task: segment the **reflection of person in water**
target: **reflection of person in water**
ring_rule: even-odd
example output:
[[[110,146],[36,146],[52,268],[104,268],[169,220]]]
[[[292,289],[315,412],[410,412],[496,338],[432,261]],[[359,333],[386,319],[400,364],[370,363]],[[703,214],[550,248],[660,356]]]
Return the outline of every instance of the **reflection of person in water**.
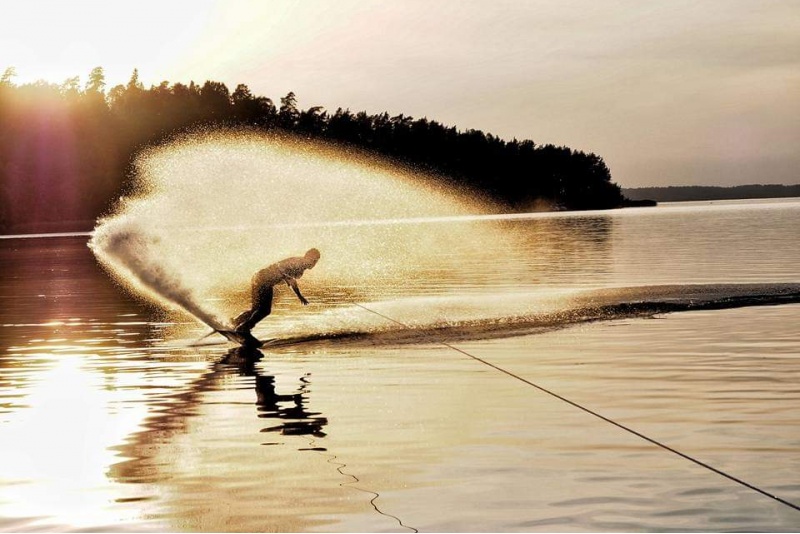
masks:
[[[327,424],[327,419],[316,412],[310,412],[306,410],[305,404],[308,382],[307,376],[300,378],[302,385],[298,393],[290,394],[278,394],[275,387],[275,376],[260,376],[256,375],[257,404],[261,413],[258,417],[265,418],[273,418],[282,420],[281,424],[263,429],[262,432],[279,432],[285,435],[312,435],[316,437],[322,437],[326,435],[322,428]]]
[[[325,436],[324,427],[328,424],[328,420],[318,412],[312,412],[307,409],[308,394],[310,382],[308,373],[299,379],[301,384],[295,393],[285,394],[278,393],[276,389],[275,376],[262,374],[255,364],[263,357],[263,353],[244,348],[238,348],[230,350],[216,366],[220,371],[226,367],[236,369],[242,376],[251,376],[255,377],[256,403],[260,418],[279,420],[279,424],[262,429],[262,432],[275,432],[285,435],[312,436],[320,438]]]
[[[293,290],[303,305],[307,305],[309,303],[301,293],[297,284],[297,279],[301,277],[305,270],[313,268],[320,258],[320,253],[317,249],[313,248],[306,252],[303,257],[290,257],[269,266],[257,272],[253,278],[251,287],[252,303],[251,308],[243,312],[233,320],[235,330],[241,334],[249,333],[255,325],[271,313],[274,286],[284,282]]]

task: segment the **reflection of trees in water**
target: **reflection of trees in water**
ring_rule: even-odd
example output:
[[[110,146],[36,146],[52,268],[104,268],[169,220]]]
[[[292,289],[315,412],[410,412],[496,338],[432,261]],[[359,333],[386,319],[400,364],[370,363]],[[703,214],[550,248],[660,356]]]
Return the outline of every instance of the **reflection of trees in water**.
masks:
[[[95,317],[101,312],[112,311],[111,315],[103,312],[102,317],[141,313],[143,308],[120,292],[119,288],[105,274],[99,271],[95,260],[87,246],[85,236],[41,239],[15,239],[0,243],[0,294],[4,300],[0,310],[0,324],[40,324],[55,321],[70,321],[74,318]],[[8,344],[20,342],[20,336],[15,335],[11,338],[0,335],[0,349],[6,349]]]
[[[397,235],[385,240],[389,247],[406,240],[425,253],[410,264],[400,257],[394,270],[389,269],[377,276],[367,276],[341,300],[372,300],[377,292],[383,298],[438,294],[443,290],[460,289],[490,291],[500,288],[515,288],[526,285],[584,283],[589,276],[596,280],[613,271],[612,242],[615,220],[608,215],[565,215],[555,214],[512,219],[454,221],[398,225]],[[376,253],[384,262],[397,252]]]
[[[525,270],[534,277],[535,283],[561,283],[582,282],[589,276],[596,280],[613,269],[612,244],[614,221],[610,216],[599,215],[597,216],[563,217],[548,217],[518,221],[504,221],[502,225],[519,237],[522,249],[518,253],[519,268]]]
[[[168,479],[171,462],[170,455],[166,450],[179,434],[184,434],[190,431],[189,419],[198,415],[204,402],[203,397],[205,393],[218,390],[220,384],[232,375],[255,377],[255,383],[257,414],[259,418],[277,419],[280,423],[263,428],[261,432],[275,432],[285,435],[313,436],[318,439],[326,435],[323,429],[329,422],[317,412],[312,412],[307,409],[310,382],[308,374],[300,378],[300,386],[294,394],[277,393],[274,376],[262,375],[256,363],[264,357],[262,352],[252,349],[235,348],[231,350],[221,359],[213,364],[210,370],[202,375],[180,392],[168,394],[162,401],[153,403],[160,408],[158,413],[146,421],[145,430],[132,436],[131,442],[120,447],[121,456],[131,458],[110,467],[109,475],[121,483],[152,483]]]
[[[7,325],[0,329],[0,414],[26,407],[25,401],[21,401],[40,380],[43,371],[53,366],[57,360],[51,340],[57,339],[60,347],[69,345],[75,353],[85,353],[125,351],[132,339],[146,338],[149,330],[136,318],[144,308],[120,292],[119,288],[103,273],[98,270],[95,259],[86,245],[86,237],[73,237],[14,239],[0,241],[0,299],[0,325]],[[125,337],[117,335],[124,331]]]
[[[518,287],[531,284],[568,284],[583,283],[590,277],[596,281],[613,270],[612,242],[614,222],[613,218],[605,215],[589,216],[561,216],[557,215],[520,219],[507,219],[449,224],[453,231],[460,229],[458,240],[453,240],[447,248],[431,248],[432,266],[425,266],[416,272],[413,282],[424,295],[434,292],[444,284],[453,287],[475,287],[485,291],[501,287]],[[408,292],[408,284],[402,284],[403,291]],[[477,236],[484,238],[478,242]]]

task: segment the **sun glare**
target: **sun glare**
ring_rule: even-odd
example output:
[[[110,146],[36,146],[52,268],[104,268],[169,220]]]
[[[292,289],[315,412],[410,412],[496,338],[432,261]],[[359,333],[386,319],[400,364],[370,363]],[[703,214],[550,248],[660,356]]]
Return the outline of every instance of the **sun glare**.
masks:
[[[117,407],[122,395],[129,394],[131,390],[103,387],[103,374],[89,369],[85,362],[93,356],[79,351],[83,348],[60,340],[49,340],[35,347],[31,355],[47,361],[47,369],[42,371],[36,384],[25,399],[26,409],[11,414],[4,427],[0,450],[0,515],[9,518],[35,518],[45,513],[50,517],[39,520],[78,527],[86,525],[112,523],[118,519],[111,507],[118,490],[107,486],[107,472],[110,466],[119,461],[113,448],[138,429],[146,414],[144,406],[131,405],[121,412]],[[58,356],[51,355],[50,351],[61,351]]]
[[[147,80],[171,79],[180,65],[195,60],[193,51],[197,48],[209,26],[214,0],[161,2],[150,0],[136,2],[79,3],[48,1],[16,2],[4,8],[0,45],[3,55],[0,71],[13,66],[17,73],[16,83],[29,83],[39,79],[58,84],[71,77],[80,76],[83,83],[93,67],[104,67],[108,87],[127,82],[134,68],[138,68]]]

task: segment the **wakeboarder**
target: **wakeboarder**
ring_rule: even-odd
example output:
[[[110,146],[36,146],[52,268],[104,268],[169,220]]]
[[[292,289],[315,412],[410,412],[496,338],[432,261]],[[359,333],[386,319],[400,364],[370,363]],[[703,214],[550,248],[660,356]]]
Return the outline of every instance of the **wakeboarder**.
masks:
[[[320,253],[316,248],[312,248],[301,257],[291,257],[280,261],[260,270],[252,277],[251,294],[252,303],[251,308],[243,312],[233,319],[234,329],[237,334],[250,338],[250,332],[257,324],[271,313],[274,287],[284,281],[292,289],[304,306],[308,305],[308,301],[301,293],[296,280],[301,277],[305,271],[314,267],[320,258]]]

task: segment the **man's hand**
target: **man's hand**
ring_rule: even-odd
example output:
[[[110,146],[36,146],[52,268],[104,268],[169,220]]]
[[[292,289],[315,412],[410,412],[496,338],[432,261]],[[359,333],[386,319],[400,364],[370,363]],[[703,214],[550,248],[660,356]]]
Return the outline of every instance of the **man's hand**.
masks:
[[[303,305],[308,305],[308,301],[301,293],[297,284],[296,280],[293,278],[287,277],[286,282],[290,286],[297,296]]]

